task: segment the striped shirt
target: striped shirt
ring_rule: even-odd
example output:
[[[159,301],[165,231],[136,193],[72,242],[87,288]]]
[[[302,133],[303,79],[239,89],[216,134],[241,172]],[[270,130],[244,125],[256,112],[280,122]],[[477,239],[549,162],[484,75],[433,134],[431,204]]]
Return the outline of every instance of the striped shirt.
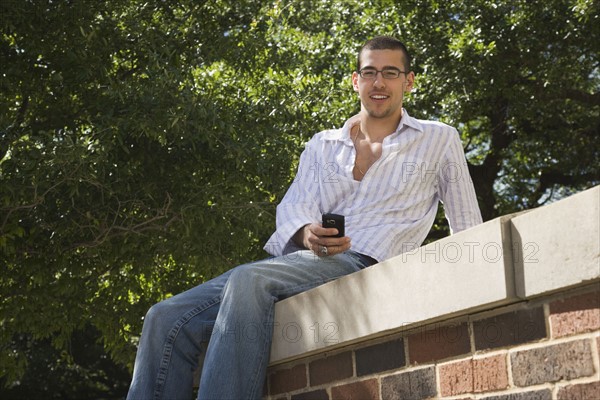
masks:
[[[341,129],[326,130],[316,134],[307,144],[301,156],[297,175],[277,208],[276,229],[264,248],[270,254],[280,256],[299,249],[291,238],[305,224],[321,221],[323,213],[329,212],[344,215],[346,235],[352,239],[352,250],[382,261],[420,246],[426,237],[435,219],[439,201],[443,202],[445,213],[453,233],[466,229],[482,222],[481,216],[459,135],[456,129],[439,122],[414,119],[404,110],[403,116],[395,132],[384,139],[380,158],[369,168],[361,181],[354,180],[352,172],[356,154],[350,131],[360,121],[358,115],[348,120]]]

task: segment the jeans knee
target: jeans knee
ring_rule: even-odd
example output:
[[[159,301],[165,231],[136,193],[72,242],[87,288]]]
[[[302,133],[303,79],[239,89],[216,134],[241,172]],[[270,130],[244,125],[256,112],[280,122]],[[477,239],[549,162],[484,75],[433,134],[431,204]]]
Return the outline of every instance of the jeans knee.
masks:
[[[230,283],[236,284],[256,286],[256,284],[262,282],[264,279],[264,274],[260,267],[253,264],[246,264],[248,265],[243,265],[235,269],[232,273],[229,279]]]
[[[264,266],[252,264],[248,264],[239,267],[233,271],[228,281],[228,290],[224,291],[226,292],[234,293],[237,298],[243,297],[245,293],[254,298],[260,297],[260,294],[270,293],[273,285],[273,281],[265,271]]]
[[[150,325],[156,327],[158,327],[166,325],[170,325],[169,322],[173,317],[173,310],[168,301],[162,301],[157,303],[150,307],[145,316],[144,321],[144,325]]]

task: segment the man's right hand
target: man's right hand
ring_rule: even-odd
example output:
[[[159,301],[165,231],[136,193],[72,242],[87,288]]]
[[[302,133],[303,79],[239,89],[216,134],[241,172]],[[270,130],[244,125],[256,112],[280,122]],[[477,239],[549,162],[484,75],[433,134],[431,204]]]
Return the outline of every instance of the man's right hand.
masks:
[[[351,239],[347,236],[339,238],[333,236],[337,234],[338,232],[336,228],[323,228],[320,223],[312,223],[304,226],[296,232],[293,239],[298,245],[311,250],[319,256],[329,256],[341,253],[350,249],[351,247]]]

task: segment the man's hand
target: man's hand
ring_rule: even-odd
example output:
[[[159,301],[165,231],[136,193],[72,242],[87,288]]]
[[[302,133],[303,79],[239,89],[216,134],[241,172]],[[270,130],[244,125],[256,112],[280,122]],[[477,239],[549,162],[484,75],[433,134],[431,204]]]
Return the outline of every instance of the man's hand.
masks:
[[[320,223],[311,223],[298,230],[294,236],[293,239],[297,244],[312,251],[319,256],[329,256],[341,253],[350,249],[351,245],[351,239],[347,236],[340,238],[332,237],[338,233],[337,228],[323,228]]]

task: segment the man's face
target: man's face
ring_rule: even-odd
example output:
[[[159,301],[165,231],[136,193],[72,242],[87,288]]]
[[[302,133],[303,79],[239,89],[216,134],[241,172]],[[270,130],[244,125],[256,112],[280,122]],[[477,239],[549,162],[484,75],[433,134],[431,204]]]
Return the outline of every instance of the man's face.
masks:
[[[377,118],[400,118],[404,94],[412,89],[414,81],[414,73],[411,72],[407,74],[401,73],[399,77],[395,79],[384,78],[382,73],[377,73],[373,79],[362,78],[357,72],[353,72],[352,78],[354,90],[359,94],[362,110],[366,111],[370,117]],[[399,50],[365,50],[361,53],[361,69],[370,68],[377,70],[396,69],[404,72],[404,59],[403,52]]]

